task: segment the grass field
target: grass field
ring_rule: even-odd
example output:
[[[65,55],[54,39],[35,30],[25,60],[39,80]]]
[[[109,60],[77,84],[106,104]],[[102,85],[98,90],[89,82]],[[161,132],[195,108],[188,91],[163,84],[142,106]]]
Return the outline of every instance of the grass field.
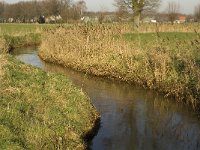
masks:
[[[55,26],[56,25],[47,24],[43,25],[42,23],[42,25],[38,24],[25,24],[9,23],[5,23],[0,24],[0,33],[3,34],[23,34],[41,32],[41,31],[43,28],[47,28]]]
[[[135,42],[142,42],[143,45],[147,44],[145,43],[150,43],[154,41],[155,41],[156,38],[160,40],[160,39],[165,40],[169,40],[171,42],[176,42],[183,41],[188,40],[186,41],[190,40],[190,41],[195,39],[197,38],[197,34],[193,32],[185,32],[187,33],[179,32],[161,32],[159,33],[129,33],[125,34],[122,36],[126,39],[125,40],[132,42],[130,41]]]
[[[178,42],[180,44],[184,43],[188,43],[198,38],[198,34],[197,34],[193,32],[184,32],[186,33],[180,32],[164,32],[154,33],[150,32],[152,33],[127,33],[123,34],[122,38],[127,42],[128,42],[134,46],[135,48],[135,46],[139,47],[143,49],[150,48],[153,46],[160,44],[164,44],[169,43],[168,47],[169,46],[172,49],[176,48]]]
[[[89,99],[81,90],[77,88],[64,76],[55,74],[49,74],[33,67],[19,62],[14,59],[10,56],[4,55],[0,55],[0,129],[0,149],[78,149],[85,149],[86,145],[84,137],[93,129],[95,121],[98,119],[98,115],[91,103]]]

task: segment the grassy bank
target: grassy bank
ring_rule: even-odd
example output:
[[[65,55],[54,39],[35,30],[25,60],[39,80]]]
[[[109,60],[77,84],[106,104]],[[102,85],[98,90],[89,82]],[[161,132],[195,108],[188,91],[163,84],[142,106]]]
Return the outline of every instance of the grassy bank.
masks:
[[[41,42],[41,34],[42,30],[52,28],[56,26],[54,25],[48,25],[30,24],[13,24],[9,23],[3,24],[4,23],[0,24],[0,38],[4,40],[3,45],[1,44],[2,46],[6,47],[7,50],[9,50],[20,47],[28,46],[32,46],[39,45]]]
[[[199,34],[194,32],[189,32],[188,28],[192,28],[190,24],[189,26],[182,25],[182,30],[187,30],[187,32],[169,32],[161,33],[163,32],[143,33],[128,33],[120,28],[119,26],[95,25],[97,26],[76,26],[68,28],[59,28],[47,31],[43,35],[42,42],[39,53],[40,57],[46,61],[57,63],[81,71],[96,75],[134,83],[148,88],[157,90],[166,93],[166,96],[174,96],[179,101],[184,102],[198,110],[200,93],[200,68],[199,70],[200,62],[200,55],[199,51],[200,47],[200,41]],[[172,28],[171,24],[168,29]],[[194,27],[192,31],[196,31]]]
[[[0,53],[4,52],[8,52],[16,48],[24,47],[29,46],[36,46],[40,45],[41,41],[41,34],[39,33],[29,33],[29,34],[13,35],[8,34],[2,35],[0,35]]]
[[[11,57],[6,55],[0,55],[0,129],[0,149],[85,149],[86,147],[84,139],[87,133],[93,129],[95,121],[97,120],[98,116],[88,97],[79,89],[75,88],[71,82],[62,75],[52,74],[47,73],[24,64],[17,61]]]
[[[6,45],[9,50],[10,50],[21,47],[30,46],[35,46],[40,45],[41,41],[41,34],[39,33],[28,33],[30,34],[18,35],[3,35],[2,39],[3,37],[5,41],[5,43]]]

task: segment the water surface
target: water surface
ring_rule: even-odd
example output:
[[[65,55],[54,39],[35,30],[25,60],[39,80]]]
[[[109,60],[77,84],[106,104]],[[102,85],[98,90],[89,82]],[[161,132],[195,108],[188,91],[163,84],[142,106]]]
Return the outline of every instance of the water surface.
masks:
[[[86,93],[89,95],[94,105],[101,114],[101,126],[97,134],[92,141],[91,149],[96,150],[200,150],[200,122],[195,114],[193,114],[191,110],[179,103],[176,103],[175,100],[165,98],[155,92],[132,86],[128,84],[111,81],[81,73],[55,65],[43,62],[37,55],[36,48],[27,48],[25,49],[16,49],[12,54],[18,59],[28,64],[31,64],[37,67],[44,69],[45,71],[63,73],[69,78]]]

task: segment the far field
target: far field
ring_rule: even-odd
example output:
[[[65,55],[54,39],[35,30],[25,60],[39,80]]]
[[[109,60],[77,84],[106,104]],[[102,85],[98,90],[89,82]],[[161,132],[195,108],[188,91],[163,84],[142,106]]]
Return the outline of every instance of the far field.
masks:
[[[6,24],[1,23],[0,26],[0,33],[3,34],[14,34],[25,33],[23,34],[30,33],[40,32],[38,31],[44,27],[54,26],[52,25],[48,25],[32,24],[23,24],[11,23],[13,24],[9,23],[4,23]]]

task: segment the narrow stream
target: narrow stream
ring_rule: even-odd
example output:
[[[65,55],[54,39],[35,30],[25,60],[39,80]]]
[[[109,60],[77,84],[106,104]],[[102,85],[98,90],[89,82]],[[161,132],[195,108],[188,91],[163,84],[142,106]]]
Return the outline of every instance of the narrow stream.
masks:
[[[96,77],[94,77],[55,65],[41,61],[37,55],[37,48],[27,48],[25,49],[18,49],[13,52],[13,55],[18,59],[28,64],[41,68],[46,71],[63,73],[74,82],[74,84],[83,89],[84,92],[88,94],[97,109],[101,115],[101,126],[98,133],[94,138],[92,142],[91,149],[96,150],[200,150],[200,120],[193,114],[191,110],[171,99],[167,99],[155,92],[135,87],[128,84],[111,81]]]

